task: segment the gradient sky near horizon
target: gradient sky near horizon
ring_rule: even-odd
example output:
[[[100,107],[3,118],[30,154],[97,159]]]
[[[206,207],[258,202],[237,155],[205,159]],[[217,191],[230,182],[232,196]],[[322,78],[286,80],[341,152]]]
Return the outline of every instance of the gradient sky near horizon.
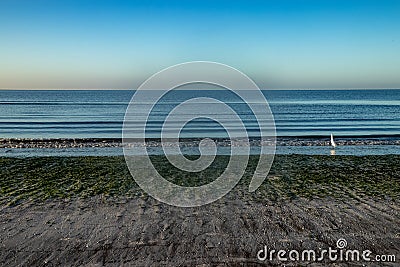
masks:
[[[230,65],[246,73],[262,88],[400,88],[400,1],[392,0],[335,0],[217,1],[127,1],[79,0],[39,1],[3,0],[0,4],[0,88],[30,88],[34,89],[67,88],[134,88],[154,73],[169,66],[188,61],[199,60],[214,61]]]

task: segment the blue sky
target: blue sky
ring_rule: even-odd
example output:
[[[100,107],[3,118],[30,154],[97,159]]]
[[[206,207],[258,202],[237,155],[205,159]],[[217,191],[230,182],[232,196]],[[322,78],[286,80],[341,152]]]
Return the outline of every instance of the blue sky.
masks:
[[[369,0],[357,1],[312,1],[300,0],[250,1],[118,1],[84,0],[36,1],[2,0],[0,4],[0,88],[134,88],[154,73],[168,66],[188,61],[199,60],[215,61],[230,65],[246,73],[262,88],[400,88],[400,1]]]

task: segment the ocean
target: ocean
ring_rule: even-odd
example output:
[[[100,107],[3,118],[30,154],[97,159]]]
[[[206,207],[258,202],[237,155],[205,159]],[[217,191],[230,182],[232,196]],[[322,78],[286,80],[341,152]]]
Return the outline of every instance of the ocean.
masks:
[[[0,90],[0,138],[121,138],[122,126],[127,105],[134,94],[134,90]],[[335,136],[350,137],[367,137],[372,136],[387,137],[400,136],[400,89],[386,90],[264,90],[263,93],[268,101],[275,120],[277,137],[304,137],[329,136],[332,132]],[[168,113],[176,106],[184,101],[193,97],[209,97],[217,99],[231,106],[240,117],[246,127],[250,136],[259,136],[258,126],[250,109],[237,96],[226,90],[175,90],[159,100],[148,121],[148,137],[158,137],[163,121]],[[191,122],[181,131],[181,137],[188,138],[207,137],[222,138],[226,137],[226,131],[217,123],[207,119],[199,119]]]

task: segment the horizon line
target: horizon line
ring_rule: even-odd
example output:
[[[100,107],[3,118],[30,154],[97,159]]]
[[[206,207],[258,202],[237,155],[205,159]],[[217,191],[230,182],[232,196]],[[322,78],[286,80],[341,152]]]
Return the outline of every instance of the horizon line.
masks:
[[[399,90],[400,88],[400,87],[386,88],[388,87],[376,88],[364,88],[360,87],[348,88],[343,87],[341,88],[334,88],[336,87],[331,88],[325,87],[327,88],[320,87],[322,88],[307,88],[302,87],[298,88],[261,88],[261,90]],[[125,91],[132,90],[137,90],[137,88],[0,88],[0,90],[16,90],[14,91],[23,90],[37,90],[35,91],[44,90],[54,91],[57,90],[82,90],[80,91],[87,90],[94,90],[92,91],[99,90],[127,90]],[[221,90],[223,89],[214,88],[206,89],[202,88],[199,90]],[[195,88],[191,89],[179,89],[178,87],[178,90],[195,90]],[[148,90],[160,90],[158,89],[145,89]],[[240,89],[243,90],[250,90],[248,89]]]

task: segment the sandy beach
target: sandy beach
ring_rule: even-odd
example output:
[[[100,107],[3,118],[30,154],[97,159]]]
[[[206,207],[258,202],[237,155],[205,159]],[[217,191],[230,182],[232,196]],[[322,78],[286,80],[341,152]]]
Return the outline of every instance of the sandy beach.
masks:
[[[396,266],[400,257],[400,205],[400,156],[367,156],[363,157],[345,156],[336,157],[291,155],[287,156],[277,156],[267,181],[254,193],[248,193],[247,188],[252,168],[251,164],[244,178],[228,195],[212,204],[195,208],[179,208],[160,203],[142,192],[129,175],[122,157],[48,158],[14,159],[1,157],[1,242],[0,262],[4,265],[41,266],[76,265],[97,266],[279,266]],[[348,249],[371,250],[373,255],[395,255],[397,262],[353,262],[324,260],[320,262],[283,262],[276,259],[260,261],[256,254],[266,246],[270,249],[311,249],[336,248],[336,241],[341,238],[346,239]],[[171,179],[178,184],[192,185],[204,182],[200,176],[193,180],[174,175],[172,171]],[[155,157],[154,161],[165,174],[170,168],[162,157]],[[216,168],[223,166],[227,158],[219,156]]]

